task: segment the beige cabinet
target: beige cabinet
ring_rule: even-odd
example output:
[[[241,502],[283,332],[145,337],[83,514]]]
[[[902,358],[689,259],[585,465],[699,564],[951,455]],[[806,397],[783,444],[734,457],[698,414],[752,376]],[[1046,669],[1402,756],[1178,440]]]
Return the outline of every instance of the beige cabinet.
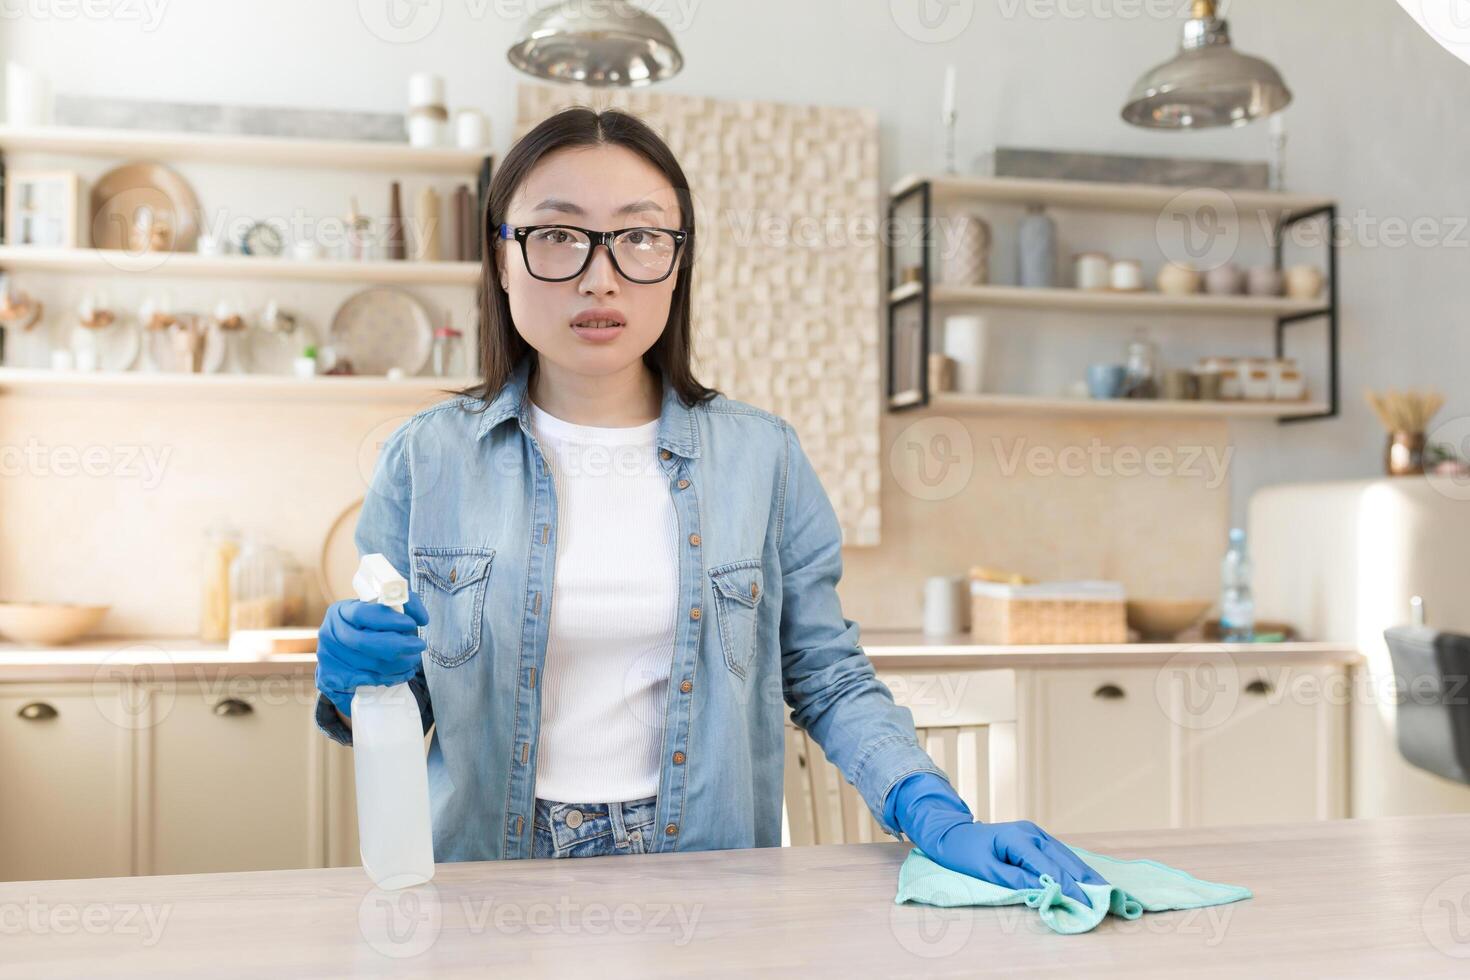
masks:
[[[1051,669],[1020,672],[1022,730],[1020,760],[1023,813],[1051,832],[1151,829],[1174,825],[1170,763],[1177,751],[1174,744],[1177,734],[1155,696],[1156,669],[1127,667],[1110,669]]]
[[[149,686],[150,724],[139,729],[136,762],[139,791],[138,874],[165,874],[321,867],[324,846],[321,738],[313,723],[314,688],[308,679],[276,677],[262,679],[237,677],[215,683]]]
[[[0,685],[0,881],[128,875],[133,870],[133,793],[129,761],[135,716],[124,685],[109,683]]]
[[[351,751],[324,738],[314,725],[315,689],[310,676],[214,676],[186,681],[146,674],[142,680],[0,684],[0,880],[12,880],[282,869],[357,863]]]
[[[1347,667],[1304,664],[1237,666],[1226,654],[1207,654],[1159,667],[1065,668],[1018,671],[1022,811],[1042,826],[1059,833],[1327,819],[1347,816]]]

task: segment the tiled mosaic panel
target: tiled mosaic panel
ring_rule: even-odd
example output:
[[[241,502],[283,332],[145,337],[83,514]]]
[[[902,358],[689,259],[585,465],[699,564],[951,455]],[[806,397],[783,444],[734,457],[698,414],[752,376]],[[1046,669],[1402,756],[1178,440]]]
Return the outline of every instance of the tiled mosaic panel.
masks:
[[[839,516],[845,546],[877,545],[879,541],[879,457],[880,385],[878,130],[874,111],[711,99],[638,90],[597,90],[581,87],[522,84],[518,93],[517,139],[545,117],[568,105],[615,106],[638,115],[664,136],[693,185],[700,242],[694,294],[695,370],[703,383],[784,417],[795,427]]]

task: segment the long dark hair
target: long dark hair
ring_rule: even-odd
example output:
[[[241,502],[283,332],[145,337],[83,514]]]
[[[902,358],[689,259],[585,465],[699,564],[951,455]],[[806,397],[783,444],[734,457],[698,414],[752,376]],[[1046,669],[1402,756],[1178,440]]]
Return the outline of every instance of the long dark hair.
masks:
[[[688,182],[672,151],[655,131],[637,117],[615,109],[596,110],[572,106],[546,118],[513,145],[492,178],[481,217],[482,267],[477,299],[479,314],[479,362],[483,381],[457,392],[489,402],[503,387],[522,357],[537,357],[536,351],[514,329],[508,297],[495,270],[494,245],[514,194],[536,164],[548,153],[564,148],[615,145],[634,151],[658,169],[673,185],[688,238],[680,256],[668,320],[658,340],[643,355],[644,362],[670,383],[687,407],[714,397],[718,392],[697,382],[691,368],[691,291],[696,242],[694,209]]]

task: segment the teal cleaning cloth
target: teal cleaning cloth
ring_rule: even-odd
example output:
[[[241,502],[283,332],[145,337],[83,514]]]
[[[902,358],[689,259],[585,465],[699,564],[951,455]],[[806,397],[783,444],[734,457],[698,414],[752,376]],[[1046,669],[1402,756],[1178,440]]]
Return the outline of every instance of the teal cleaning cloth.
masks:
[[[1089,898],[1090,907],[1062,893],[1061,886],[1045,873],[1040,878],[1043,888],[1013,889],[941,867],[914,847],[901,866],[896,904],[912,901],[940,907],[1025,905],[1037,910],[1042,921],[1056,933],[1075,934],[1090,931],[1109,913],[1127,919],[1137,919],[1145,912],[1193,909],[1251,899],[1252,893],[1244,887],[1200,880],[1183,871],[1147,859],[1119,860],[1072,846],[1071,851],[1108,881],[1109,885],[1078,884]]]

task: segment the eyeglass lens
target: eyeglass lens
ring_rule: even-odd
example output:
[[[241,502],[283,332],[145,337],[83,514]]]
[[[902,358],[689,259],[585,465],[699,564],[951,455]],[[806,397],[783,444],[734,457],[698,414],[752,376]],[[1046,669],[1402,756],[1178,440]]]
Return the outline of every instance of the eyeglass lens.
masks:
[[[529,271],[535,276],[556,279],[577,275],[588,260],[592,241],[586,233],[572,228],[548,227],[534,231],[525,238],[525,255]],[[676,250],[676,242],[673,236],[655,229],[627,229],[613,239],[612,250],[617,266],[626,277],[633,280],[653,280],[661,278],[669,272]]]

